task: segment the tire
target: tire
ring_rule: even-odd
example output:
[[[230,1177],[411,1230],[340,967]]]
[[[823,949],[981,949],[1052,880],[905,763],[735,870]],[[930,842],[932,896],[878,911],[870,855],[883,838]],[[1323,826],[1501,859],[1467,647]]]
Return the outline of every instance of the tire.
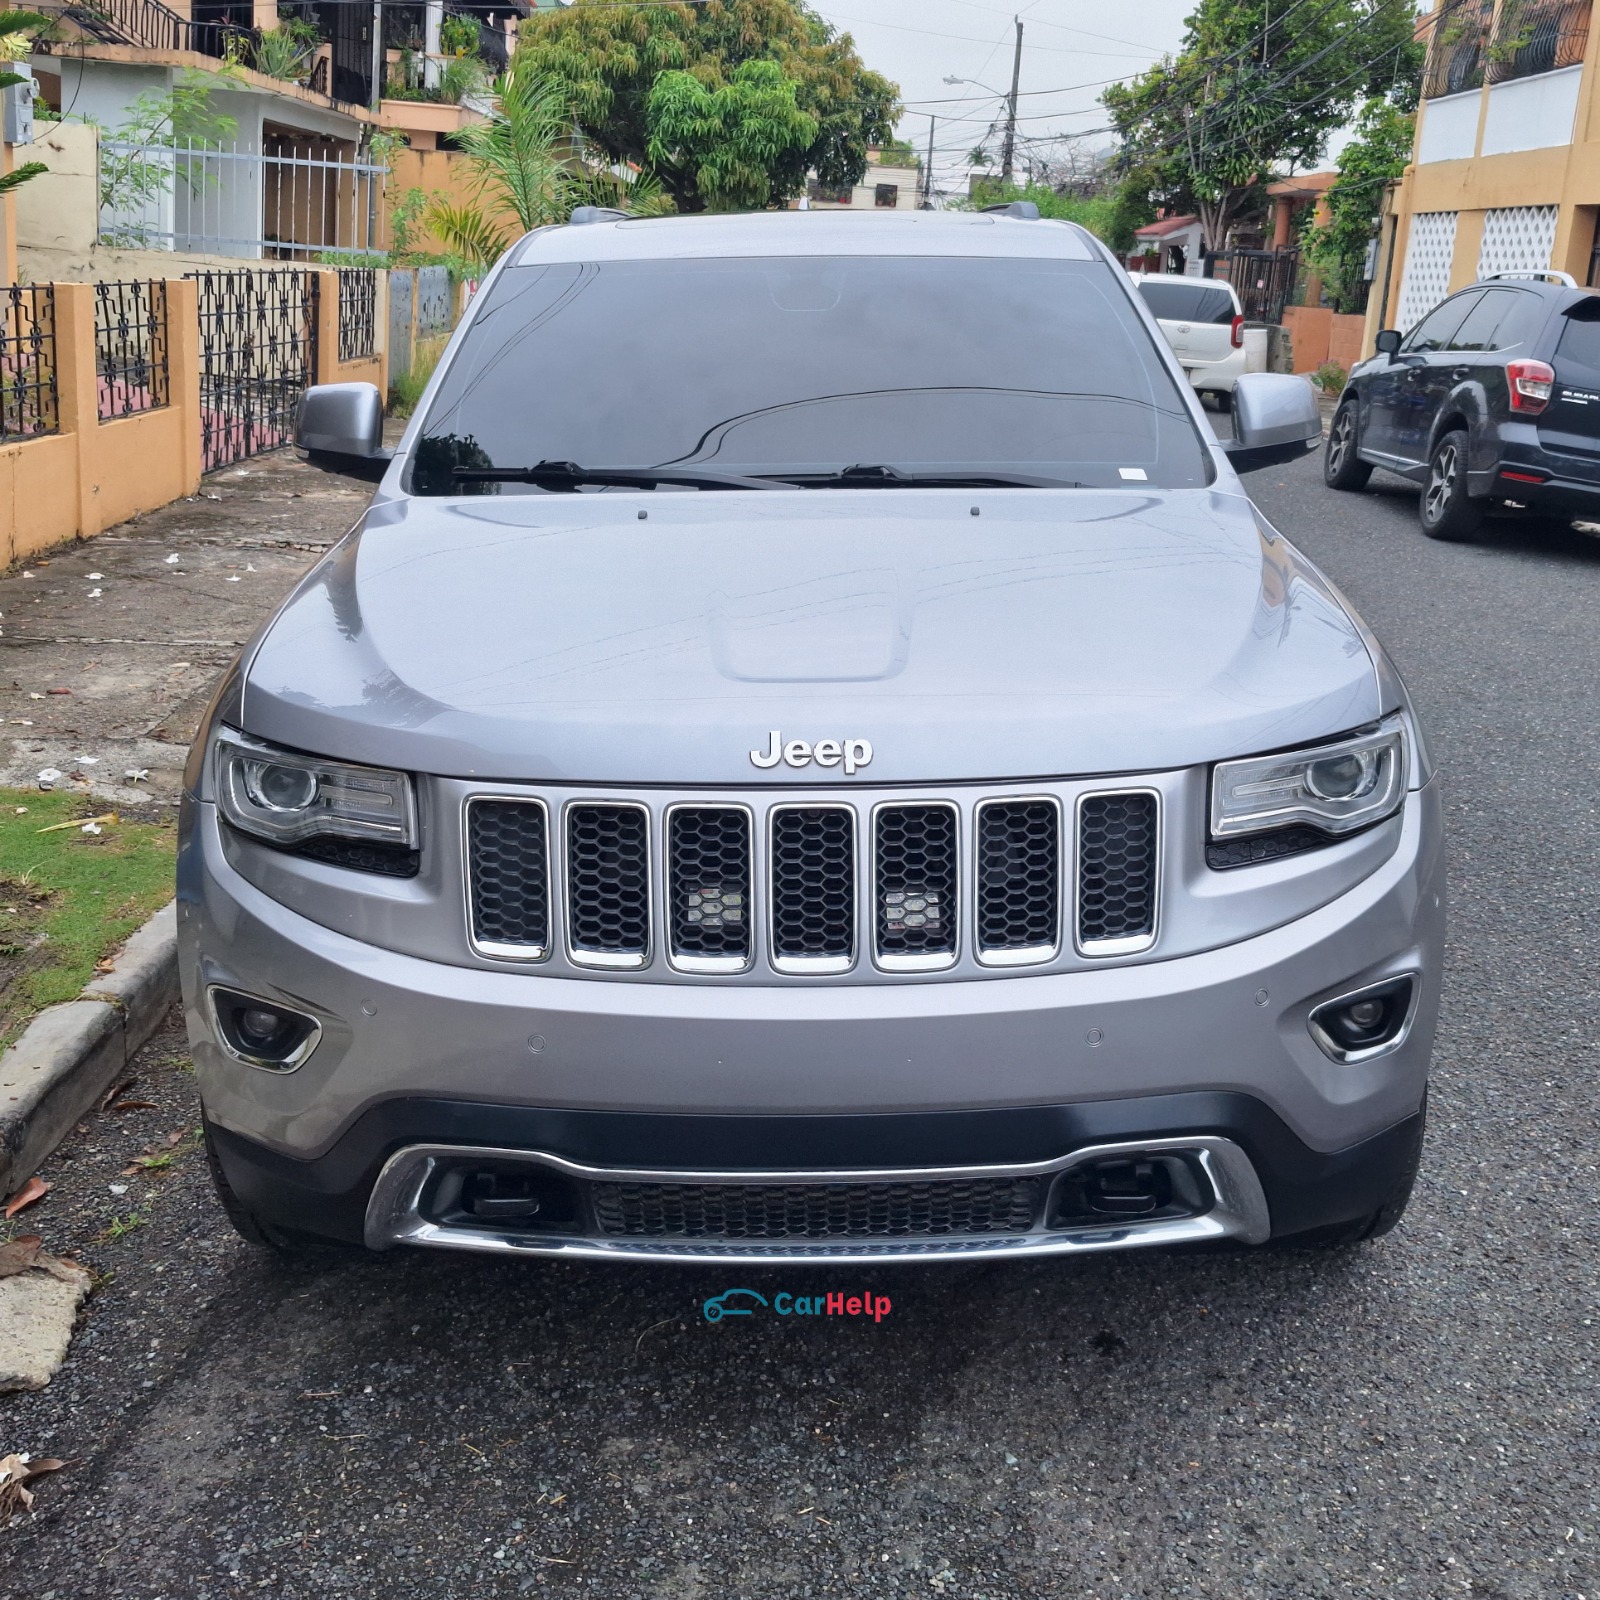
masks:
[[[1232,392],[1228,390],[1218,390],[1213,392],[1213,396],[1218,412],[1224,414],[1230,413],[1232,409]]]
[[[1331,488],[1342,491],[1355,491],[1365,488],[1374,469],[1358,455],[1358,432],[1357,409],[1354,401],[1346,401],[1338,408],[1324,448],[1323,474],[1325,483]]]
[[[1408,1206],[1420,1168],[1427,1111],[1425,1100],[1413,1143],[1396,1175],[1396,1184],[1388,1199],[1375,1210],[1348,1222],[1333,1224],[1272,1240],[1271,1247],[1290,1250],[1324,1250],[1345,1249],[1381,1237],[1394,1229],[1401,1220]]]
[[[235,1193],[228,1181],[217,1153],[209,1122],[203,1122],[204,1143],[209,1172],[220,1204],[233,1228],[247,1243],[273,1253],[287,1262],[312,1267],[334,1264],[369,1254],[356,1247],[280,1228],[256,1216]]]
[[[1468,496],[1467,469],[1468,436],[1464,430],[1454,429],[1441,436],[1435,444],[1428,463],[1428,474],[1419,503],[1419,515],[1424,533],[1431,538],[1447,542],[1460,542],[1472,539],[1481,530],[1486,504]]]

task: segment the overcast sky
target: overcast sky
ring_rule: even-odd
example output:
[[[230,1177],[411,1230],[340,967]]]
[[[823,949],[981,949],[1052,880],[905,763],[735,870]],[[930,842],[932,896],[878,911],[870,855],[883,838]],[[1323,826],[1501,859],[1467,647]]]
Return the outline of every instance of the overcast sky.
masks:
[[[965,187],[966,153],[983,139],[1009,87],[1014,42],[1013,15],[1021,15],[1024,29],[1019,98],[1019,141],[1102,127],[1106,120],[1097,98],[1105,82],[1137,73],[1177,47],[1193,0],[1025,0],[1018,10],[999,0],[921,0],[913,7],[900,0],[812,0],[816,10],[853,36],[865,64],[898,82],[907,107],[898,132],[925,151],[930,113],[936,118],[934,171],[941,188]],[[945,84],[946,76],[976,80],[986,88]],[[998,166],[1000,140],[997,136],[989,144]],[[1100,136],[1084,142],[1103,146],[1111,141]]]

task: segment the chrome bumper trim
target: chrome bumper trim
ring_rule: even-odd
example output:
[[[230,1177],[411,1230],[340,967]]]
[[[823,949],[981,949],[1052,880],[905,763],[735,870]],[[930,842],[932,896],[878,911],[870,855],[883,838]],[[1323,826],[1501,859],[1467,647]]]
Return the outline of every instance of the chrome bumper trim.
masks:
[[[751,1265],[796,1261],[862,1264],[889,1260],[988,1259],[1064,1255],[1231,1238],[1257,1245],[1270,1236],[1270,1217],[1261,1184],[1246,1153],[1233,1141],[1209,1134],[1086,1146],[1051,1161],[1007,1166],[779,1171],[667,1171],[595,1168],[539,1151],[433,1144],[410,1145],[391,1155],[377,1179],[366,1212],[365,1243],[379,1251],[400,1245],[592,1260]],[[999,1236],[779,1242],[616,1238],[573,1235],[540,1235],[441,1225],[421,1215],[421,1198],[438,1166],[480,1160],[541,1165],[578,1180],[633,1183],[712,1184],[826,1184],[1055,1176],[1092,1161],[1162,1154],[1193,1154],[1211,1185],[1215,1204],[1203,1215],[1071,1230],[1059,1229]]]

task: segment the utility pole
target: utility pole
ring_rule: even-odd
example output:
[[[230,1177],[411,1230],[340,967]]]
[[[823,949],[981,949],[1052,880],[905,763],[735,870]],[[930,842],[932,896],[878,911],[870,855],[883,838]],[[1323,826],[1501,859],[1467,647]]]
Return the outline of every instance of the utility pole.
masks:
[[[930,116],[927,154],[922,177],[922,197],[919,209],[932,209],[932,170],[933,166],[935,118]]]
[[[1002,184],[1010,186],[1013,177],[1014,152],[1023,29],[1020,17],[1014,18],[1016,36],[1013,69],[1002,161]]]

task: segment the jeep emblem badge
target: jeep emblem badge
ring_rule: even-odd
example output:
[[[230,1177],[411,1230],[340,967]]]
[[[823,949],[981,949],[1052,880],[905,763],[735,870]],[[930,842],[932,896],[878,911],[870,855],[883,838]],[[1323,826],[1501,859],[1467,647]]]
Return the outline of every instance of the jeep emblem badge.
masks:
[[[792,768],[803,768],[814,761],[818,766],[830,768],[842,765],[845,775],[852,775],[872,762],[873,750],[869,740],[857,738],[819,740],[813,745],[804,740],[793,739],[784,744],[778,729],[769,733],[769,746],[765,751],[753,749],[748,753],[752,764],[761,769],[773,769],[780,761]]]

